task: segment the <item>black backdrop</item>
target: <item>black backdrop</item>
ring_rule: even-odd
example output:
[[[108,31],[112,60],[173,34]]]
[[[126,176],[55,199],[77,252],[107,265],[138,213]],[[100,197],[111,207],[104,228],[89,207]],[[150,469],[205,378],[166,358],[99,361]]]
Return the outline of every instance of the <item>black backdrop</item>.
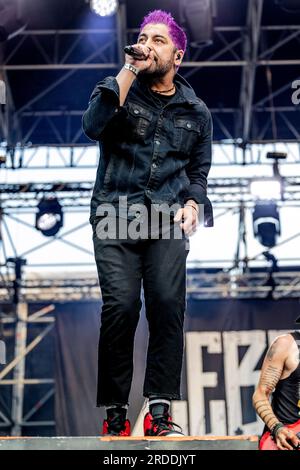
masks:
[[[101,304],[96,302],[56,304],[55,365],[56,392],[55,401],[56,429],[57,435],[95,435],[99,433],[103,410],[95,408],[97,357],[97,349],[99,330]],[[191,332],[236,332],[256,330],[254,335],[259,335],[261,331],[276,330],[292,330],[296,327],[294,320],[299,314],[299,299],[288,299],[276,301],[268,300],[199,300],[189,299],[188,304],[185,326],[187,334]],[[136,337],[134,362],[135,370],[130,400],[129,418],[134,422],[144,402],[142,391],[148,332],[143,308]],[[217,388],[207,390],[212,393],[212,398],[219,399],[224,393],[224,372],[222,364],[222,354],[208,354],[208,350],[204,347],[203,360],[206,371],[215,369],[220,377]],[[253,387],[245,387],[243,399],[243,419],[246,423],[254,419],[250,395],[253,391]],[[182,386],[182,398],[187,399],[186,372],[184,366]],[[247,348],[238,352],[241,360]],[[257,371],[261,362],[257,362]],[[206,430],[210,431],[208,422]]]

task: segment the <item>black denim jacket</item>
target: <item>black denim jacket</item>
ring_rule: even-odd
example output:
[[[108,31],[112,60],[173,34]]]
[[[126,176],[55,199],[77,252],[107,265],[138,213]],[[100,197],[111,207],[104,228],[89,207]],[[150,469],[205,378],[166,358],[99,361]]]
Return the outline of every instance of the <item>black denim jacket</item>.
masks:
[[[206,201],[207,177],[211,163],[212,131],[212,122],[210,112],[202,100],[197,98],[192,87],[177,73],[174,79],[178,93],[165,105],[161,107],[156,101],[143,78],[138,77],[130,89],[123,107],[119,105],[119,87],[115,77],[108,77],[97,84],[91,96],[88,108],[83,116],[83,128],[86,135],[92,140],[99,141],[100,149],[100,157],[91,204],[91,219],[95,216],[98,205],[105,203],[119,204],[119,196],[127,196],[128,206],[137,203],[145,204],[147,198],[153,203],[170,205],[178,202],[182,207],[189,198],[200,204]]]

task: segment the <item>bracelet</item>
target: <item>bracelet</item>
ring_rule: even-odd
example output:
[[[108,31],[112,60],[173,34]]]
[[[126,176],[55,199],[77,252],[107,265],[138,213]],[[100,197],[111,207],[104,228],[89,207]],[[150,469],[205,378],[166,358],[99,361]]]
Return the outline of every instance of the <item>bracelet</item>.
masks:
[[[134,73],[137,76],[139,72],[139,69],[131,64],[127,63],[124,66],[125,69],[130,71]]]
[[[284,424],[280,422],[278,423],[272,428],[271,433],[272,437],[275,439],[277,434],[279,430],[280,429],[285,426],[284,425]]]
[[[196,209],[196,207],[190,204],[185,204],[185,208],[187,206],[189,206],[195,209],[198,214],[199,212],[200,211]]]

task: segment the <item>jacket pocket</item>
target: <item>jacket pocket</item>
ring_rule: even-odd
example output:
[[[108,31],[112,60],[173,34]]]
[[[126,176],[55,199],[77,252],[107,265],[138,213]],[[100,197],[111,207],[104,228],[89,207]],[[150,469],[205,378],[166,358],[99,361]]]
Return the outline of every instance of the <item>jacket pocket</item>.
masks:
[[[128,118],[132,137],[138,140],[143,141],[148,135],[149,130],[151,122],[153,118],[153,113],[149,109],[145,108],[137,103],[132,102],[128,102]]]
[[[181,152],[188,153],[190,152],[193,146],[196,142],[200,134],[200,122],[195,121],[187,118],[175,117],[174,120],[174,143],[177,150]]]

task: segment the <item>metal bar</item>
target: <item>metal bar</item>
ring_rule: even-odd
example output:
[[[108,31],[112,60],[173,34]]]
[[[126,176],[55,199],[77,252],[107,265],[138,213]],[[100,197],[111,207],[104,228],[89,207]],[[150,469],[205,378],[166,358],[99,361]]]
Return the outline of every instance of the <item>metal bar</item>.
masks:
[[[222,121],[218,116],[215,116],[215,120],[218,122],[219,126],[222,130],[226,137],[230,139],[233,139],[233,137],[229,130],[226,127]]]
[[[23,422],[28,422],[28,421],[44,404],[53,396],[55,392],[54,388],[51,388],[32,408],[23,418]]]
[[[118,63],[120,68],[121,68],[124,62],[124,52],[123,48],[127,41],[126,39],[127,37],[127,31],[126,10],[126,6],[125,2],[121,2],[119,5],[117,13],[117,33],[118,55]]]
[[[39,323],[54,323],[55,321],[55,317],[48,317],[46,318],[42,318],[35,320],[27,320],[28,323],[34,323],[32,324]],[[16,323],[16,319],[14,318],[2,318],[1,320],[0,318],[0,323],[7,324],[12,323]],[[2,384],[2,380],[0,384],[0,385]]]
[[[31,38],[33,42],[39,51],[42,55],[45,60],[46,63],[50,64],[52,62],[50,58],[42,46],[39,42],[37,38],[35,36],[31,36]]]
[[[62,143],[64,142],[64,140],[62,136],[54,124],[52,120],[48,117],[46,117],[46,119],[54,133],[59,142]]]
[[[82,29],[78,28],[77,29],[47,29],[43,30],[35,29],[27,29],[19,32],[18,36],[43,35],[72,35],[95,34],[110,34],[115,33],[115,29],[111,28],[95,28],[91,29],[83,28]],[[278,31],[292,30],[299,29],[299,25],[291,25],[285,24],[283,25],[264,25],[261,29],[265,31],[273,31],[280,30]],[[245,26],[215,26],[213,31],[222,32],[229,32],[236,31],[236,32],[245,30]],[[127,33],[139,33],[139,28],[127,28]]]
[[[217,32],[217,34],[219,38],[223,43],[226,46],[224,47],[229,47],[229,51],[233,56],[236,60],[240,60],[240,58],[238,54],[235,51],[233,47],[232,48],[229,42],[225,39],[224,35]]]
[[[281,241],[276,244],[276,248],[293,240],[299,237],[300,236],[300,232],[299,232],[286,239]],[[255,260],[256,259],[261,256],[263,256],[264,251],[258,253],[254,256],[250,258],[249,257],[249,261]],[[270,251],[272,251],[271,249]]]
[[[102,69],[106,70],[113,69],[118,69],[119,65],[115,63],[110,63],[106,64],[100,63],[82,63],[80,64],[35,64],[9,65],[2,67],[5,71],[44,70],[70,70],[73,74],[78,70],[97,70]],[[210,67],[241,67],[247,65],[247,62],[242,60],[238,61],[228,61],[199,61],[195,62],[191,61],[186,62],[182,62],[181,67],[186,68],[196,68],[194,69]],[[285,66],[300,65],[300,59],[294,59],[292,60],[258,60],[256,63],[257,66]],[[27,104],[17,112],[21,112],[31,105]],[[64,80],[61,79],[60,83],[66,79],[63,76]],[[57,82],[55,82],[55,86],[57,86]]]
[[[75,227],[64,233],[58,236],[55,236],[53,237],[49,240],[27,251],[21,255],[19,256],[22,258],[30,253],[39,249],[46,246],[47,245],[54,242],[55,241],[63,241],[62,238],[62,237],[74,232],[74,231],[78,230],[83,227],[88,225],[89,223],[90,222],[85,222],[85,223],[78,225],[80,226]],[[82,248],[82,250],[88,254],[93,254],[88,250],[86,250]],[[71,242],[68,243],[71,245]]]
[[[26,36],[21,37],[20,35],[19,40],[19,42],[17,43],[15,47],[5,59],[4,64],[7,64],[19,49],[24,42],[26,38]]]
[[[297,130],[289,120],[283,113],[279,113],[279,115],[296,138],[298,141],[300,138],[300,134]]]
[[[55,306],[53,304],[39,310],[33,314],[29,316],[28,317],[27,321],[32,321],[37,319],[44,315],[45,315],[54,310],[55,310]]]
[[[19,33],[19,36],[44,35],[71,35],[92,34],[113,34],[115,33],[115,29],[109,28],[100,29],[95,28],[91,29],[86,29],[82,28],[84,29],[56,29],[34,30],[27,29]]]
[[[40,99],[46,95],[55,88],[75,73],[77,69],[73,67],[72,66],[72,70],[71,70],[58,79],[56,80],[49,86],[36,96],[30,100],[18,110],[18,113],[20,113]],[[99,51],[94,52],[85,59],[83,64],[79,64],[82,66],[86,66],[88,65],[92,66],[94,64],[87,64],[88,61],[91,60],[99,54],[99,52],[105,51],[110,45],[111,41],[107,44],[106,44],[98,50]],[[64,67],[65,64],[56,64]],[[103,64],[98,64],[103,68]],[[35,68],[35,66],[32,67]],[[69,63],[68,66],[69,68]]]
[[[56,422],[54,421],[34,421],[30,422],[23,422],[22,421],[21,426],[28,427],[45,426],[55,426],[56,424]]]
[[[19,355],[12,360],[0,373],[0,382],[16,365],[20,360],[21,362],[24,356],[25,356],[39,344],[42,340],[53,328],[53,324],[51,324],[41,333],[28,345],[27,344],[26,348],[21,351]]]
[[[54,379],[24,379],[22,382],[22,384],[27,385],[35,385],[48,384],[52,384],[54,383]],[[10,379],[12,380],[1,380],[0,385],[0,386],[9,385],[13,385],[17,383],[16,380]]]
[[[249,139],[252,121],[252,108],[255,85],[255,81],[258,49],[260,33],[260,28],[263,6],[263,0],[253,0],[248,3],[247,24],[247,32],[244,43],[244,59],[246,60],[246,64],[243,70],[240,97],[240,104],[243,122],[242,125],[242,134],[243,142],[247,143]]]
[[[44,116],[39,116],[33,123],[31,127],[28,131],[26,135],[22,137],[22,142],[26,142],[32,134],[35,129],[41,121],[43,117]]]
[[[274,52],[283,45],[292,40],[292,39],[297,37],[300,33],[299,27],[298,26],[298,30],[291,34],[287,37],[281,40],[270,48],[266,50],[259,55],[259,59],[261,59],[265,57]]]
[[[288,82],[288,83],[272,93],[273,94],[269,95],[255,103],[254,104],[255,107],[260,106],[262,106],[265,102],[269,101],[271,97],[274,98],[282,93],[288,89],[291,89],[291,82]],[[299,76],[295,78],[295,80],[299,80],[300,78]]]
[[[12,393],[12,409],[11,416],[13,424],[11,435],[14,436],[21,436],[21,425],[23,413],[24,389],[25,367],[25,361],[26,355],[22,352],[26,349],[27,335],[27,328],[28,306],[26,303],[21,303],[17,305],[17,321],[15,335],[15,358],[19,358],[14,365],[14,375],[13,373],[14,383]],[[2,376],[6,368],[0,373],[0,377]]]
[[[0,417],[3,421],[4,422],[0,423],[0,425],[4,425],[2,424],[9,425],[10,427],[11,423],[11,419],[10,421],[2,412],[1,410],[0,413]]]

